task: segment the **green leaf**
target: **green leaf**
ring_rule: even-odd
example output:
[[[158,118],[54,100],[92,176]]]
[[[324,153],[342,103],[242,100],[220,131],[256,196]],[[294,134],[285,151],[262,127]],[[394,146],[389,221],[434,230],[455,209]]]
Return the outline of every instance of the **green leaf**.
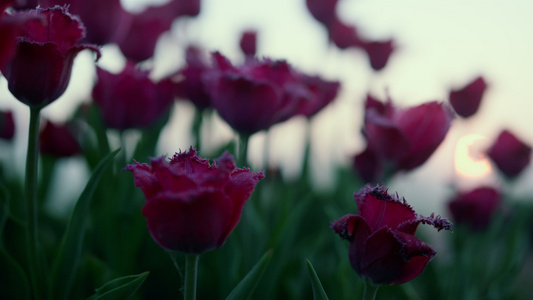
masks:
[[[0,299],[30,299],[30,291],[29,282],[27,276],[20,265],[6,252],[2,249],[0,249]]]
[[[268,252],[263,255],[259,261],[243,279],[233,290],[226,299],[227,300],[249,299],[253,292],[256,287],[273,255],[273,251],[269,250]]]
[[[91,199],[101,176],[106,168],[112,161],[114,157],[120,150],[120,149],[110,153],[98,164],[76,204],[69,221],[58,252],[53,264],[52,269],[49,294],[49,299],[67,299],[69,295],[78,267],[82,250],[83,239],[85,234],[86,222],[89,211]]]
[[[111,300],[118,299],[116,300],[128,299],[135,293],[144,282],[146,278],[149,274],[149,272],[145,272],[137,275],[130,275],[114,279],[108,282],[99,288],[97,288],[95,294],[94,294],[86,300]]]
[[[9,193],[7,189],[4,185],[0,183],[0,245],[2,245],[3,239],[2,241],[4,227],[10,214],[9,209],[9,199],[10,201]]]
[[[313,293],[313,299],[316,300],[327,300],[328,298],[318,277],[316,272],[313,267],[311,263],[307,258],[306,261],[307,267],[311,281]]]

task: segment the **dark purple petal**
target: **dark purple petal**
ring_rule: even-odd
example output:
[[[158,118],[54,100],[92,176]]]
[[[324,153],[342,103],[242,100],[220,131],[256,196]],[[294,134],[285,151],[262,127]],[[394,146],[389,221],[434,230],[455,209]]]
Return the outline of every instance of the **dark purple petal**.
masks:
[[[364,250],[365,256],[361,266],[361,273],[375,284],[380,285],[387,285],[400,284],[412,280],[422,272],[426,265],[436,253],[432,248],[414,236],[399,232],[395,232],[387,228],[383,228],[369,235]],[[359,249],[355,250],[356,244],[352,243],[350,247],[350,259],[353,260],[355,255]]]
[[[338,0],[306,0],[306,4],[307,8],[313,17],[318,21],[327,26],[327,24],[331,23],[336,17],[336,7]]]
[[[470,191],[461,193],[460,193],[448,203],[449,209],[456,223],[461,224],[466,224],[474,230],[481,231],[487,228],[491,222],[493,216],[501,203],[501,195],[499,191],[491,187],[480,187]]]
[[[145,128],[151,125],[163,115],[170,107],[173,102],[174,86],[168,79],[164,79],[157,83],[152,82],[148,76],[148,72],[136,69],[133,63],[128,63],[121,73],[117,74],[113,74],[97,67],[98,80],[93,89],[92,95],[94,100],[98,105],[102,113],[105,124],[109,127],[121,130],[132,128]]]
[[[249,56],[253,56],[256,54],[257,46],[257,32],[254,30],[249,30],[244,32],[243,31],[239,44],[240,48],[244,55]]]
[[[310,118],[321,110],[334,100],[336,97],[340,88],[340,83],[337,81],[327,81],[317,76],[311,76],[303,74],[299,76],[299,83],[296,85],[291,85],[287,87],[287,91],[293,94],[297,100],[296,112],[295,114],[304,116]]]
[[[161,186],[156,173],[153,173],[150,165],[146,164],[141,164],[135,161],[135,164],[127,165],[123,170],[133,172],[135,185],[141,189],[147,199],[150,199],[156,195],[159,190],[161,190]]]
[[[15,125],[13,115],[14,114],[10,111],[0,111],[0,139],[9,140],[13,139],[13,138],[15,134]]]
[[[17,46],[17,38],[19,34],[22,30],[23,24],[33,17],[23,14],[16,14],[12,15],[6,14],[2,14],[0,9],[0,69],[2,69],[9,60],[14,56]]]
[[[407,170],[413,169],[423,164],[433,153],[443,141],[451,125],[453,115],[450,109],[442,104],[437,102],[430,102],[412,108],[400,111],[396,115],[395,120],[409,141],[408,150],[408,154],[403,157],[399,160],[397,165],[400,169]]]
[[[75,137],[71,128],[65,124],[55,124],[49,121],[48,121],[40,132],[39,135],[39,147],[40,153],[56,157],[67,157],[76,155],[81,153],[81,147],[78,141]]]
[[[409,220],[403,223],[398,226],[397,230],[401,232],[413,235],[415,234],[419,224],[423,224],[430,225],[437,229],[437,231],[444,230],[442,229],[452,231],[452,224],[447,218],[443,218],[439,215],[435,216],[433,212],[429,217],[417,216],[417,218],[413,220]]]
[[[376,110],[378,114],[383,115],[387,115],[387,107],[389,106],[390,108],[390,102],[389,105],[382,102],[378,100],[374,97],[372,95],[368,94],[365,103],[365,111],[374,110]]]
[[[328,25],[328,31],[329,39],[340,49],[346,49],[352,47],[361,47],[362,43],[363,43],[358,34],[356,27],[352,25],[349,25],[337,18],[334,18]]]
[[[362,152],[354,157],[353,165],[354,169],[357,173],[365,182],[370,183],[374,183],[380,179],[383,176],[384,168],[381,162],[375,153],[371,149],[367,148]]]
[[[235,205],[228,196],[219,191],[203,193],[187,198],[169,193],[163,193],[146,202],[142,211],[152,236],[160,246],[167,249],[192,254],[197,254],[218,248],[224,243],[229,233],[227,229],[230,225],[231,217],[235,209]]]
[[[366,240],[371,231],[367,223],[359,215],[349,214],[331,223],[331,227],[334,232],[338,234],[341,238],[352,241],[356,235],[359,241]]]
[[[175,91],[177,97],[190,100],[200,111],[211,106],[211,98],[207,91],[203,80],[204,74],[206,74],[211,67],[207,61],[208,60],[202,57],[200,48],[189,46],[186,51],[186,59],[187,65],[176,73],[174,77],[177,81]]]
[[[364,189],[354,195],[358,208],[359,215],[366,220],[366,221],[372,229],[374,231],[384,226],[392,229],[396,229],[401,224],[408,221],[417,219],[417,215],[410,205],[406,204],[405,199],[400,200],[397,195],[389,195],[386,189],[380,186],[373,187],[367,186]]]
[[[173,21],[180,16],[194,16],[199,13],[200,5],[200,0],[187,1],[185,0],[173,0],[161,6],[151,6],[140,13],[131,15],[128,29],[125,35],[116,41],[123,54],[130,60],[138,62],[146,60],[153,56],[157,41],[162,34],[170,29]]]
[[[366,52],[369,58],[370,64],[373,69],[377,71],[383,69],[386,65],[389,59],[395,48],[393,40],[389,40],[385,41],[381,41],[365,42],[362,47]]]
[[[77,16],[74,16],[67,12],[67,8],[62,6],[55,6],[48,8],[37,8],[36,12],[44,16],[44,21],[40,20],[32,20],[25,23],[21,37],[24,41],[43,44],[46,43],[53,43],[58,49],[64,55],[82,39],[85,35],[85,28]]]
[[[457,114],[464,118],[468,118],[476,113],[480,105],[485,91],[487,87],[486,83],[482,77],[478,77],[465,86],[460,89],[456,90],[452,90],[449,95],[449,100],[451,105]]]
[[[0,0],[0,13],[2,12],[8,7],[15,4],[15,0]]]
[[[508,130],[503,130],[499,135],[490,148],[487,153],[489,157],[496,165],[501,172],[510,178],[518,176],[530,163],[532,147],[524,143]]]
[[[365,133],[368,143],[368,147],[372,149],[378,156],[395,165],[399,161],[400,161],[409,154],[410,148],[409,139],[406,133],[402,131],[402,129],[399,124],[389,117],[379,114],[377,110],[371,109],[366,111],[365,116]]]

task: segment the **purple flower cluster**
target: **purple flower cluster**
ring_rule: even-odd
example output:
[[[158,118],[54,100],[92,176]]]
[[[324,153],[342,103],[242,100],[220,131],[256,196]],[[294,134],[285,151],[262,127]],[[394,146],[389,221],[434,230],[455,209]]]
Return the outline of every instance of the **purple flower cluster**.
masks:
[[[335,99],[340,87],[340,83],[336,81],[328,81],[316,76],[306,75],[296,70],[287,62],[283,60],[275,61],[267,58],[259,59],[249,56],[241,66],[234,66],[225,56],[218,52],[213,53],[211,63],[202,58],[200,49],[190,47],[187,52],[187,65],[174,76],[180,79],[177,83],[178,96],[189,98],[200,110],[210,106],[214,107],[223,119],[234,129],[241,134],[248,135],[264,130],[277,123],[287,120],[295,115],[312,116]]]
[[[325,27],[328,32],[329,39],[340,49],[355,48],[359,48],[365,51],[369,59],[371,67],[375,70],[382,70],[386,65],[390,56],[393,52],[395,47],[393,39],[382,41],[375,41],[362,38],[355,25],[349,24],[340,19],[336,11],[338,0],[306,0],[307,7],[312,16]]]

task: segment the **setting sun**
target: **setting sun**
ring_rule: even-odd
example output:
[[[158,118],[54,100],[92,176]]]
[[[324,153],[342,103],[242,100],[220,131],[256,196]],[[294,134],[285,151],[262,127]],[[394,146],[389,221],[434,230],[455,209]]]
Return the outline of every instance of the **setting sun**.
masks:
[[[463,137],[458,140],[455,149],[455,155],[454,164],[456,173],[464,177],[471,177],[469,178],[486,176],[492,172],[492,168],[490,163],[480,148],[479,145],[486,137],[475,134],[470,134]]]

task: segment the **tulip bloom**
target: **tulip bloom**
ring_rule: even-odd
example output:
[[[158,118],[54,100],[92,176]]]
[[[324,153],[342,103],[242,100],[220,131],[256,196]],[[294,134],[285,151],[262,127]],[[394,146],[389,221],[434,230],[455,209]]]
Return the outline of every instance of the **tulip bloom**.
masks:
[[[217,51],[213,56],[215,66],[211,72],[204,77],[208,91],[211,97],[212,104],[223,119],[234,129],[241,134],[250,135],[258,131],[266,129],[274,124],[286,120],[287,115],[291,115],[295,104],[285,95],[285,89],[290,82],[295,83],[297,79],[290,65],[284,61],[279,61],[248,59],[242,67],[235,67]]]
[[[245,56],[253,56],[256,54],[257,42],[257,32],[253,30],[249,30],[244,32],[243,31],[239,44],[241,50]]]
[[[175,93],[178,98],[186,99],[192,102],[196,106],[198,110],[202,110],[211,106],[211,99],[207,91],[202,78],[212,66],[203,58],[201,49],[190,45],[186,50],[185,58],[187,65],[178,71],[172,78],[177,78]]]
[[[482,231],[488,227],[493,216],[501,203],[501,195],[499,191],[491,187],[480,187],[471,191],[460,193],[448,203],[449,209],[454,219],[457,224],[465,224],[476,231]]]
[[[380,169],[392,171],[404,170],[409,171],[422,165],[434,152],[444,139],[450,127],[453,114],[451,110],[443,104],[434,101],[405,109],[399,109],[394,107],[391,101],[382,103],[368,95],[365,110],[365,125],[363,132],[367,141],[367,148],[363,153],[369,158],[371,154],[375,159],[375,163],[365,165],[375,165],[376,169]],[[380,179],[382,172],[357,169],[364,164],[358,161],[363,158],[356,156],[355,166],[359,174],[366,173],[366,181],[375,181]]]
[[[264,176],[262,172],[255,173],[245,168],[236,168],[234,160],[230,154],[226,153],[216,160],[214,165],[209,164],[208,160],[199,157],[192,146],[188,152],[178,153],[168,162],[162,157],[151,159],[151,165],[137,163],[126,167],[125,170],[133,172],[135,183],[143,192],[146,198],[146,203],[142,210],[150,233],[156,242],[165,249],[183,252],[189,254],[198,254],[221,247],[238,222],[245,202],[249,199],[255,186]]]
[[[129,21],[129,27],[123,38],[117,41],[119,47],[126,58],[137,62],[146,60],[150,58],[154,55],[155,48],[161,34],[171,29],[173,21],[177,18],[183,16],[195,16],[199,14],[200,10],[200,0],[172,0],[162,6],[150,6],[140,13],[131,15]]]
[[[338,0],[306,0],[306,5],[308,10],[315,19],[327,27],[336,17],[336,8]]]
[[[214,66],[204,77],[204,82],[211,98],[212,104],[223,119],[236,131],[244,135],[250,135],[258,131],[267,129],[275,124],[286,120],[298,114],[310,115],[315,113],[335,97],[338,89],[338,83],[334,82],[329,83],[318,78],[300,74],[285,61],[273,61],[267,58],[260,60],[251,57],[241,66],[234,66],[223,56],[218,52],[213,54]]]
[[[0,111],[0,139],[8,140],[12,140],[15,134],[15,125],[13,117],[13,113],[10,111]]]
[[[39,142],[40,153],[56,157],[69,157],[81,153],[81,147],[77,139],[76,139],[68,125],[62,124],[55,124],[49,121],[47,121],[43,129],[40,131],[39,136],[40,144]]]
[[[172,83],[168,78],[157,83],[152,82],[148,77],[148,71],[144,71],[137,69],[133,63],[128,62],[122,72],[118,74],[113,74],[97,67],[98,80],[93,89],[92,95],[94,100],[98,105],[102,113],[104,122],[108,127],[123,130],[133,128],[144,128],[149,126],[164,114],[170,107],[173,102],[174,87]]]
[[[476,113],[481,103],[482,98],[487,86],[483,78],[482,77],[478,77],[463,88],[456,90],[452,90],[449,95],[449,101],[451,105],[457,114],[464,118],[468,118]]]
[[[508,130],[503,130],[499,135],[493,144],[487,152],[488,157],[493,161],[501,172],[510,178],[518,176],[530,163],[532,148],[520,140]]]
[[[391,285],[400,284],[412,280],[422,272],[428,262],[433,258],[436,253],[433,248],[426,244],[415,236],[416,231],[419,224],[430,224],[439,230],[443,229],[451,230],[451,223],[446,219],[436,216],[424,217],[420,216],[406,203],[405,199],[400,200],[397,195],[389,195],[386,189],[380,186],[373,187],[367,186],[354,195],[358,209],[358,215],[349,214],[332,223],[331,227],[340,237],[349,241],[349,257],[352,267],[363,279],[367,279],[376,285]]]
[[[335,99],[340,89],[340,83],[337,81],[327,81],[317,76],[311,76],[304,74],[299,74],[299,83],[289,88],[295,96],[297,103],[294,115],[302,115],[309,118],[316,114]]]
[[[66,7],[56,6],[52,8],[41,8],[20,14],[25,14],[42,16],[42,19],[33,19],[26,22],[23,26],[17,42],[17,48],[13,57],[1,69],[8,82],[8,87],[11,93],[20,101],[34,108],[42,108],[58,98],[64,93],[69,82],[74,59],[79,52],[86,49],[94,51],[99,55],[97,46],[77,43],[85,36],[85,28],[79,19],[69,14]]]
[[[375,41],[363,42],[362,47],[367,54],[372,68],[377,71],[383,69],[386,65],[390,57],[394,50],[394,40],[387,40],[385,41]]]

